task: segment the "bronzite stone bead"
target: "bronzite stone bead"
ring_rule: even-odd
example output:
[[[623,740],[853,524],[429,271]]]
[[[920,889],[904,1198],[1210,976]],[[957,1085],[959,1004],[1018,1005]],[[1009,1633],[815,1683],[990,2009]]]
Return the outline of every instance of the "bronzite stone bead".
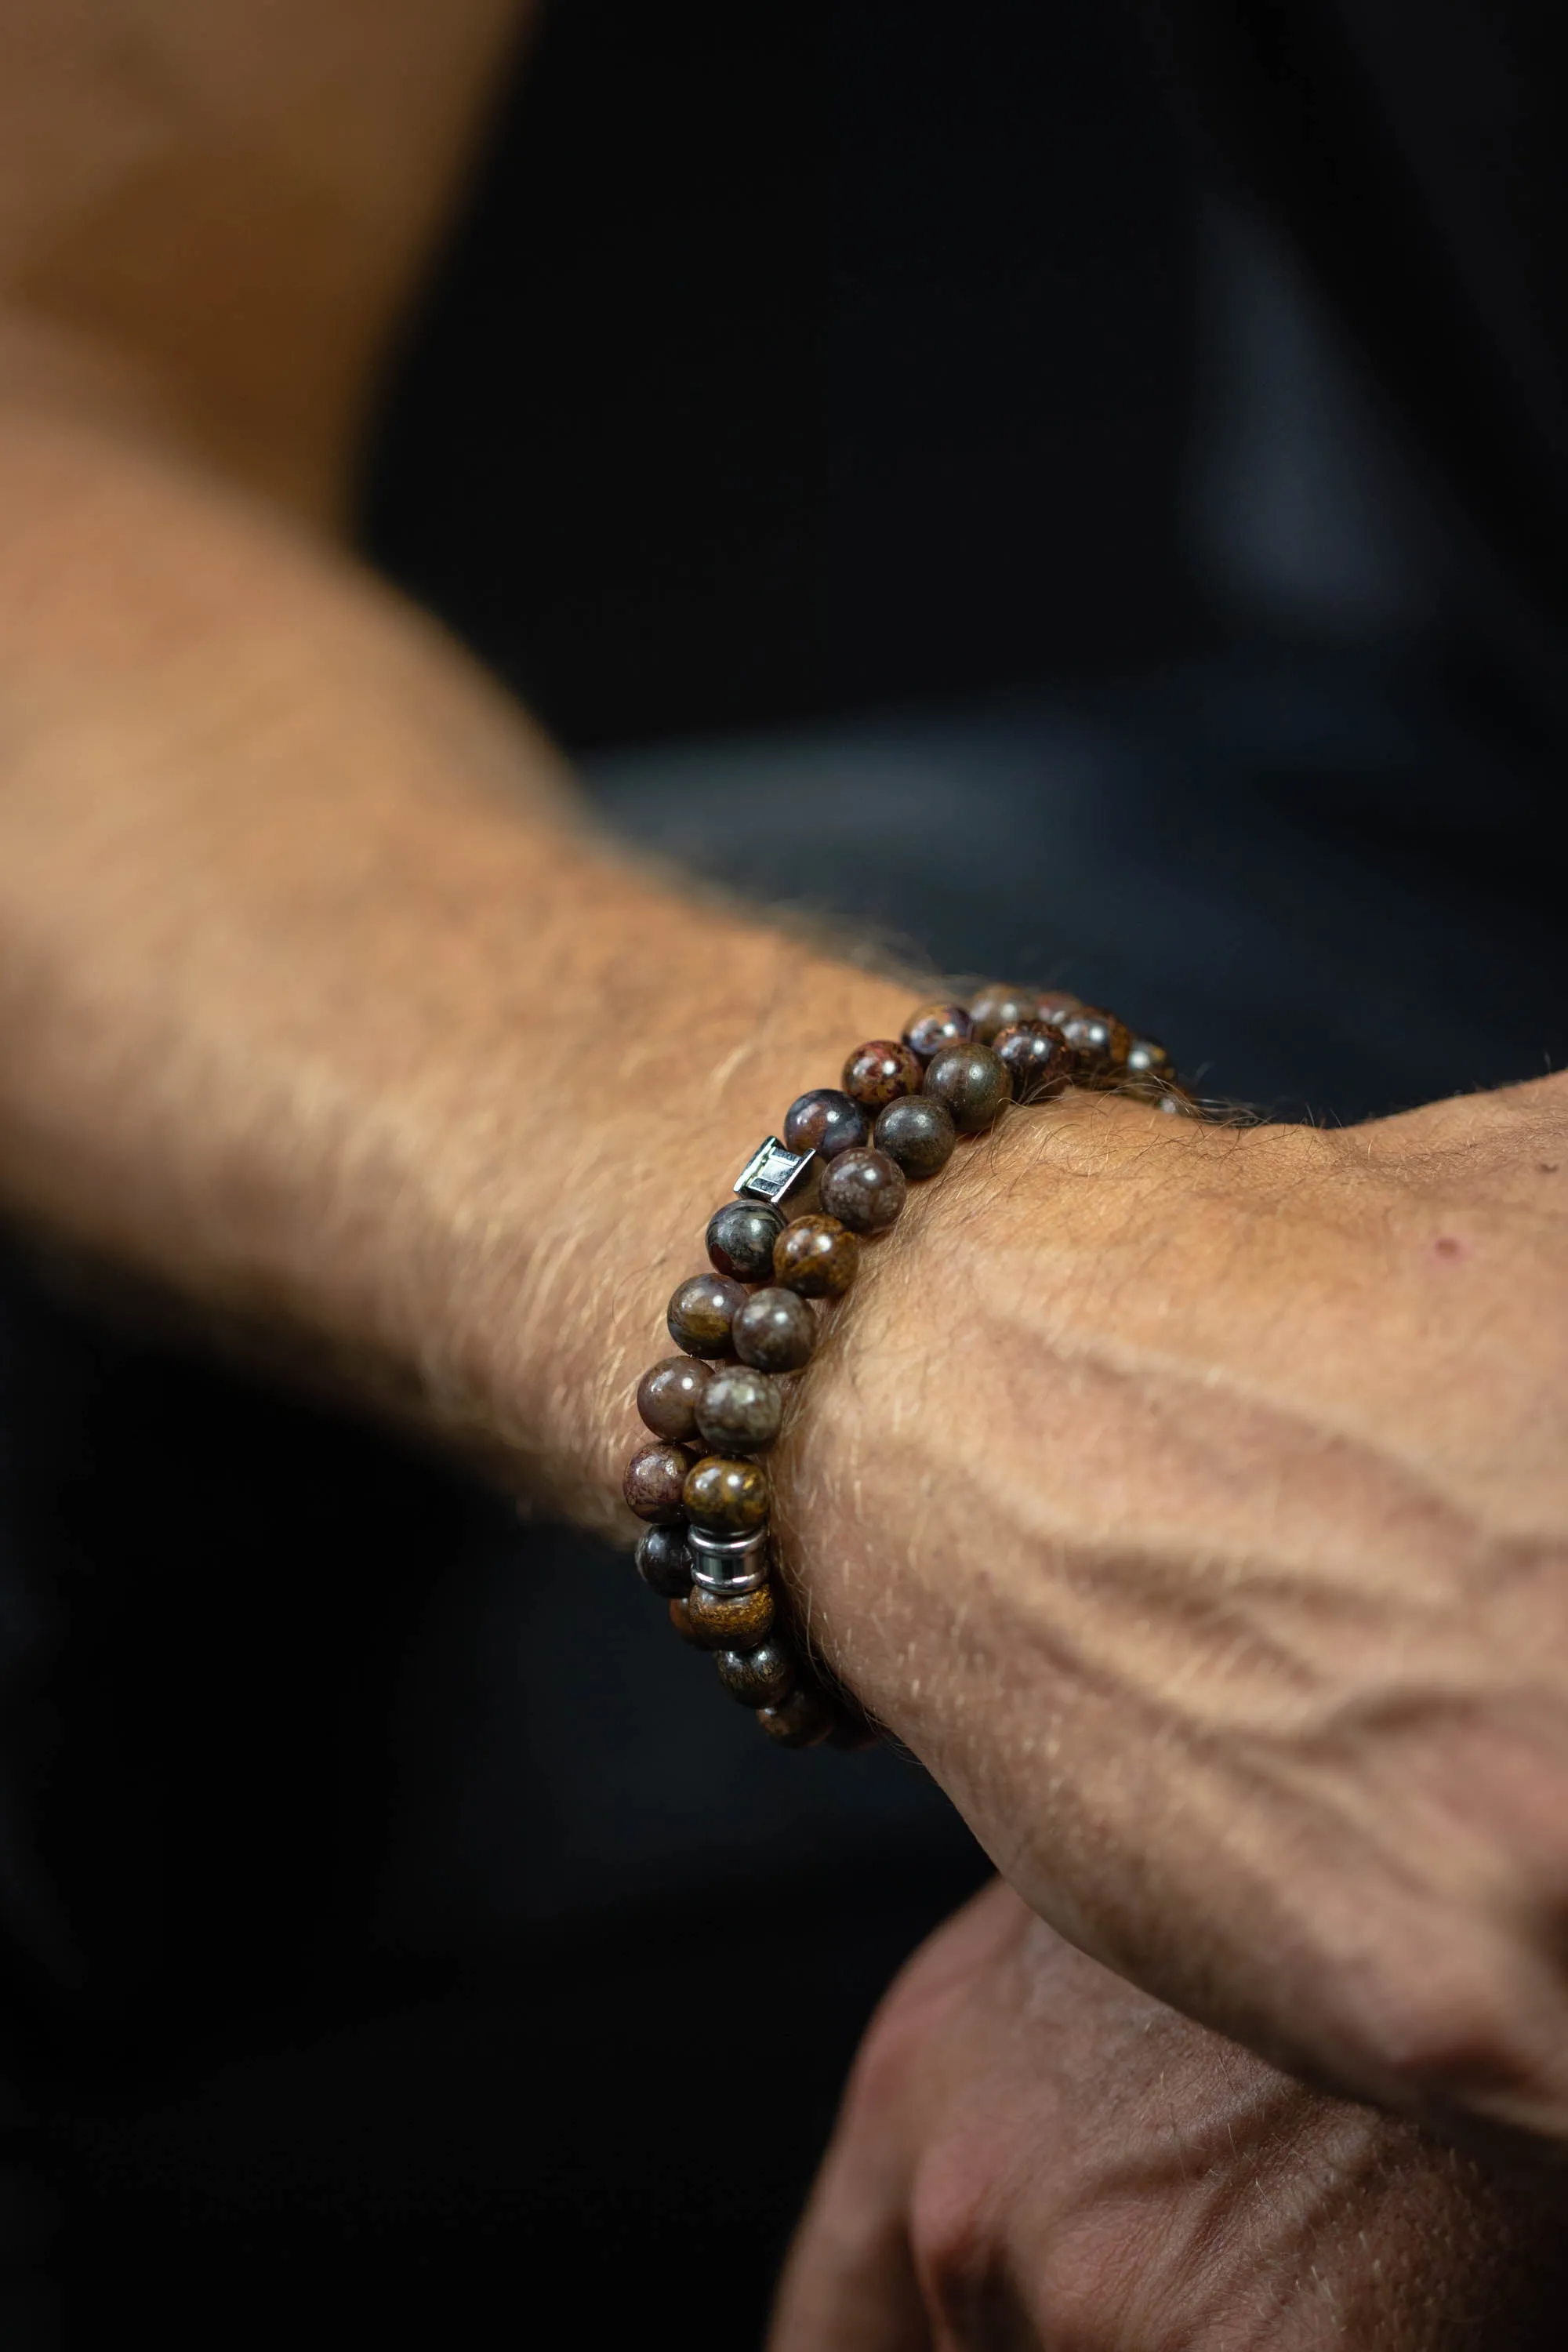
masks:
[[[736,1364],[715,1372],[708,1381],[696,1423],[704,1443],[712,1452],[722,1454],[746,1454],[767,1450],[778,1436],[783,1412],[783,1391],[774,1381],[755,1369]]]
[[[694,1647],[700,1646],[692,1625],[688,1597],[672,1597],[668,1603],[668,1614],[671,1626],[683,1641]]]
[[[683,1524],[649,1527],[637,1544],[635,1560],[637,1571],[649,1589],[666,1599],[683,1598],[691,1587],[693,1572],[690,1556],[687,1549]]]
[[[645,1424],[658,1436],[672,1442],[690,1441],[697,1433],[696,1405],[712,1375],[707,1364],[687,1354],[663,1360],[644,1373],[637,1390],[637,1408]]]
[[[822,1160],[830,1160],[843,1150],[864,1144],[868,1139],[869,1122],[865,1111],[850,1096],[838,1088],[819,1087],[797,1097],[786,1114],[784,1126],[784,1141],[792,1152],[816,1151]]]
[[[970,1009],[973,1037],[984,1044],[991,1044],[1002,1030],[1039,1018],[1038,992],[996,983],[985,988],[973,1001]]]
[[[903,1171],[890,1156],[877,1149],[861,1148],[840,1155],[824,1173],[820,1189],[821,1209],[857,1234],[874,1234],[887,1230],[895,1222],[903,1206],[908,1186]]]
[[[717,1534],[738,1536],[751,1533],[766,1524],[770,1495],[764,1472],[752,1461],[708,1454],[688,1468],[682,1490],[683,1509],[699,1527]]]
[[[884,1108],[879,1115],[874,1131],[875,1146],[895,1162],[912,1181],[937,1174],[947,1163],[954,1149],[956,1131],[945,1105],[925,1094],[902,1098]]]
[[[670,1298],[667,1315],[668,1327],[678,1346],[693,1356],[712,1359],[731,1354],[731,1327],[734,1317],[746,1301],[747,1293],[739,1282],[716,1273],[692,1276],[679,1285]]]
[[[1146,1037],[1134,1037],[1130,1044],[1125,1063],[1127,1073],[1136,1076],[1149,1075],[1168,1078],[1173,1076],[1171,1057],[1166,1048],[1156,1041]]]
[[[1043,1100],[1062,1092],[1071,1081],[1075,1069],[1075,1055],[1059,1032],[1044,1023],[1021,1024],[999,1033],[992,1047],[1008,1073],[1014,1099],[1023,1104]]]
[[[909,1046],[900,1041],[874,1040],[858,1047],[847,1059],[843,1071],[843,1087],[857,1104],[874,1112],[896,1098],[919,1092],[921,1083],[922,1065]]]
[[[963,1006],[952,1003],[931,1003],[920,1006],[910,1016],[902,1032],[902,1041],[923,1065],[945,1045],[966,1042],[973,1033],[972,1016]]]
[[[778,1705],[789,1696],[795,1679],[793,1659],[780,1643],[770,1641],[752,1649],[720,1651],[714,1658],[721,1682],[740,1703],[753,1709]]]
[[[945,1048],[933,1058],[925,1074],[924,1091],[946,1108],[956,1129],[963,1133],[978,1133],[990,1126],[1011,1096],[1011,1083],[1006,1068],[990,1045],[973,1042],[967,1045]]]
[[[811,1307],[794,1290],[770,1286],[755,1292],[737,1315],[731,1329],[735,1353],[741,1363],[775,1375],[800,1370],[809,1361],[816,1343],[818,1325]]]
[[[738,1199],[722,1204],[709,1221],[705,1242],[711,1265],[721,1276],[743,1283],[763,1282],[771,1276],[773,1245],[786,1222],[784,1213],[772,1203],[757,1200]]]
[[[684,1516],[683,1491],[692,1466],[690,1455],[675,1444],[657,1444],[640,1448],[628,1462],[623,1481],[623,1495],[630,1508],[641,1518],[654,1524],[675,1524]]]
[[[814,1213],[793,1220],[774,1245],[774,1274],[777,1284],[805,1297],[838,1297],[848,1289],[859,1266],[859,1244],[837,1217]]]
[[[1084,1010],[1081,1000],[1071,992],[1062,990],[1048,990],[1041,993],[1037,1019],[1060,1029],[1067,1020]]]
[[[761,1708],[756,1716],[759,1725],[775,1742],[788,1748],[800,1749],[821,1744],[834,1728],[835,1715],[827,1701],[816,1691],[803,1684],[778,1704]]]
[[[1118,1095],[1137,1100],[1171,1116],[1202,1119],[1205,1116],[1203,1105],[1190,1091],[1173,1079],[1147,1072],[1121,1075],[1114,1089]]]
[[[1062,1034],[1077,1056],[1079,1081],[1089,1085],[1111,1085],[1126,1064],[1132,1040],[1126,1027],[1112,1015],[1092,1007],[1082,1007],[1062,1023]]]
[[[736,1595],[718,1594],[695,1584],[687,1597],[689,1620],[696,1644],[708,1649],[750,1650],[764,1642],[773,1631],[776,1612],[771,1587],[764,1584],[752,1591]]]

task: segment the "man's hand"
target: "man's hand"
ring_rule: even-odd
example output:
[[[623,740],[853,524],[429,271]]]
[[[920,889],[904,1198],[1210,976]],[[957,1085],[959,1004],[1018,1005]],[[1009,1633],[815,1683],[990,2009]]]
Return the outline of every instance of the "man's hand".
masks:
[[[1563,2277],[1552,2246],[1561,2231],[1408,2124],[1319,2096],[1162,2007],[1067,1946],[998,1883],[931,1939],[889,1993],[862,2048],[839,2125],[783,2283],[770,2352],[1521,2352],[1559,2340]]]

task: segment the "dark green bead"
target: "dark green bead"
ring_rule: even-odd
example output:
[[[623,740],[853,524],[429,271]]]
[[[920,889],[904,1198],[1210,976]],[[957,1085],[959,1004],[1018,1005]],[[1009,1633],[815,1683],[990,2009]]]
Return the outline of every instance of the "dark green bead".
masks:
[[[953,1121],[944,1104],[924,1094],[900,1099],[886,1107],[879,1116],[874,1132],[876,1147],[889,1156],[911,1181],[918,1181],[934,1175],[945,1166],[956,1144]]]
[[[769,1202],[737,1199],[722,1205],[710,1219],[706,1231],[706,1244],[710,1261],[720,1275],[746,1284],[764,1281],[771,1276],[773,1246],[786,1220],[784,1213]]]

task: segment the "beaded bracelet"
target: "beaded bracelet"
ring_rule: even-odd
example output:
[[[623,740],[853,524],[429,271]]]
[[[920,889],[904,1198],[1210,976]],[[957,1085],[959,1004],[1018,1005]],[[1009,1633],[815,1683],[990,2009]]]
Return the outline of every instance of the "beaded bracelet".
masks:
[[[637,1566],[686,1641],[713,1653],[721,1682],[784,1746],[865,1745],[877,1735],[848,1697],[811,1667],[780,1624],[772,1581],[768,1477],[760,1462],[783,1426],[786,1381],[810,1362],[820,1333],[818,1310],[847,1294],[858,1272],[862,1242],[888,1233],[902,1210],[909,1182],[932,1178],[949,1162],[958,1139],[984,1133],[1008,1102],[1042,1103],[1073,1086],[1138,1095],[1173,1115],[1202,1116],[1202,1106],[1176,1081],[1165,1049],[1072,996],[990,987],[970,1004],[922,1004],[896,1041],[872,1040],[849,1055],[839,1088],[815,1087],[790,1105],[782,1137],[763,1140],[706,1227],[710,1271],[680,1282],[668,1305],[668,1329],[681,1352],[652,1366],[637,1387],[637,1412],[656,1440],[633,1454],[623,1482],[626,1503],[648,1525],[637,1548]],[[792,1195],[801,1212],[788,1216],[779,1204]]]

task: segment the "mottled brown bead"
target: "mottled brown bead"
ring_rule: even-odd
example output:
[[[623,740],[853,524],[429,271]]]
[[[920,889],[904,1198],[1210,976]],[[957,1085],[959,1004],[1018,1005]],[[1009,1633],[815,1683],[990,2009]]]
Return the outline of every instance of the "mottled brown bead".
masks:
[[[972,1016],[963,1005],[940,1003],[922,1005],[910,1015],[902,1031],[902,1041],[923,1065],[945,1045],[966,1042],[973,1033]]]
[[[707,1365],[688,1354],[662,1360],[643,1375],[637,1391],[637,1408],[645,1424],[658,1436],[674,1443],[694,1438],[697,1429],[695,1407],[711,1375]]]
[[[1201,1119],[1205,1115],[1203,1105],[1190,1091],[1174,1080],[1152,1072],[1122,1074],[1114,1090],[1120,1095],[1136,1099],[1169,1115]]]
[[[1171,1057],[1166,1048],[1156,1041],[1146,1037],[1134,1037],[1130,1044],[1124,1066],[1130,1074],[1140,1075],[1148,1074],[1168,1078],[1173,1076]]]
[[[668,1599],[684,1596],[692,1583],[692,1563],[685,1543],[684,1519],[679,1525],[648,1527],[636,1547],[635,1562],[639,1575],[651,1591]]]
[[[932,1176],[947,1164],[956,1143],[952,1118],[943,1104],[924,1094],[903,1098],[886,1107],[879,1116],[874,1132],[875,1145],[901,1168],[908,1179],[920,1180]]]
[[[672,1597],[668,1604],[668,1614],[670,1624],[682,1640],[694,1647],[700,1646],[692,1624],[689,1611],[689,1597]]]
[[[752,1709],[779,1705],[787,1697],[795,1683],[794,1662],[780,1643],[769,1642],[752,1649],[721,1651],[715,1654],[715,1663],[722,1685],[742,1704]]]
[[[708,1454],[688,1468],[683,1488],[683,1506],[691,1519],[703,1529],[724,1535],[746,1535],[763,1526],[768,1517],[769,1493],[765,1473],[753,1462]]]
[[[1075,1055],[1058,1031],[1039,1022],[1016,1025],[1000,1032],[992,1047],[1008,1073],[1014,1099],[1021,1103],[1040,1101],[1061,1092],[1071,1081],[1075,1069]]]
[[[785,1227],[774,1248],[774,1272],[777,1284],[805,1297],[840,1296],[850,1287],[859,1265],[859,1244],[839,1221],[831,1215],[815,1214],[796,1218]]]
[[[783,1391],[773,1379],[754,1369],[736,1364],[713,1373],[702,1398],[697,1424],[706,1447],[720,1454],[744,1454],[763,1451],[772,1445],[779,1433],[783,1409]]]
[[[815,1151],[825,1160],[829,1160],[841,1151],[863,1144],[868,1138],[868,1121],[865,1112],[847,1094],[837,1088],[822,1087],[812,1089],[795,1099],[785,1116],[782,1138],[789,1150],[795,1152]]]
[[[874,1112],[890,1101],[921,1090],[922,1065],[908,1045],[900,1041],[874,1040],[858,1047],[847,1059],[842,1075],[845,1090],[860,1106]]]
[[[805,1300],[790,1289],[773,1286],[758,1289],[736,1316],[732,1330],[735,1353],[742,1363],[772,1374],[799,1370],[809,1361],[816,1343],[818,1327],[815,1315]]]
[[[1062,1033],[1076,1055],[1079,1082],[1090,1085],[1112,1084],[1125,1064],[1132,1040],[1126,1027],[1113,1016],[1093,1007],[1082,1007],[1062,1023]]]
[[[756,1717],[760,1726],[777,1743],[788,1748],[797,1749],[816,1746],[827,1738],[834,1726],[834,1715],[825,1698],[809,1685],[802,1685],[778,1704],[760,1709]]]
[[[857,1234],[871,1234],[885,1231],[895,1222],[904,1204],[907,1189],[905,1174],[890,1156],[879,1150],[863,1148],[840,1155],[824,1173],[820,1192],[821,1209]]]
[[[1007,1070],[990,1045],[973,1042],[965,1045],[944,1048],[929,1065],[924,1082],[926,1094],[943,1103],[959,1132],[975,1133],[990,1126],[1010,1096],[1011,1083]]]
[[[693,1276],[680,1284],[671,1297],[667,1314],[668,1328],[678,1346],[693,1356],[716,1359],[731,1354],[731,1326],[734,1316],[745,1303],[747,1293],[737,1281],[714,1273]]]
[[[774,1627],[775,1611],[772,1589],[765,1583],[752,1591],[737,1595],[718,1594],[695,1584],[688,1597],[689,1618],[697,1645],[710,1649],[751,1650],[764,1642]]]
[[[674,1444],[658,1444],[640,1448],[628,1462],[623,1482],[623,1494],[629,1507],[641,1518],[651,1523],[673,1524],[682,1517],[684,1484],[692,1466],[690,1455]]]
[[[986,987],[973,1001],[970,1008],[973,1036],[981,1043],[991,1044],[1002,1030],[1038,1018],[1038,992],[998,984]]]
[[[743,1283],[754,1283],[766,1279],[771,1271],[773,1245],[785,1221],[784,1212],[763,1201],[735,1199],[720,1206],[709,1222],[705,1238],[710,1261],[721,1276]]]
[[[1082,1001],[1069,992],[1055,989],[1042,992],[1037,1018],[1059,1029],[1067,1020],[1084,1009]]]

